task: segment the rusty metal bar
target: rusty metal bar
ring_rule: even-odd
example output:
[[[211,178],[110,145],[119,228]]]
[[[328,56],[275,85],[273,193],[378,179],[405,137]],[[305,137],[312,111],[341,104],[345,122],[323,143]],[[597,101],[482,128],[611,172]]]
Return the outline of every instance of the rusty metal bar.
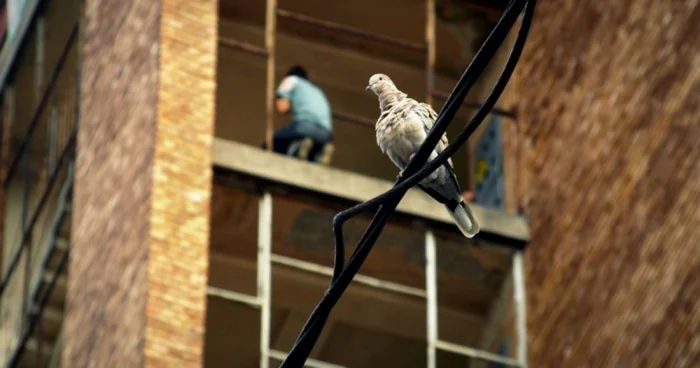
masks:
[[[5,176],[3,184],[6,188],[9,184],[9,181],[20,162],[25,150],[27,149],[34,132],[37,128],[42,113],[45,107],[49,102],[49,98],[53,91],[57,82],[58,76],[66,62],[70,50],[76,40],[79,28],[77,22],[73,27],[62,52],[57,62],[52,75],[44,90],[44,93],[35,110],[26,132],[26,136],[17,150],[11,161]]]
[[[435,8],[435,0],[426,0],[426,23],[425,28],[426,50],[426,102],[427,104],[432,105],[434,87],[435,83],[436,44],[435,19],[436,19]]]
[[[253,45],[248,43],[242,42],[236,40],[220,37],[218,43],[223,46],[246,53],[258,56],[264,57],[268,57],[268,51],[264,48]]]
[[[30,305],[28,301],[31,275],[32,237],[33,227],[30,229],[27,224],[29,215],[30,202],[32,198],[31,192],[32,188],[31,183],[31,147],[29,146],[25,153],[23,164],[23,190],[21,231],[25,233],[29,231],[30,236],[22,241],[18,250],[18,254],[25,254],[24,269],[24,275],[22,297],[22,307],[20,315],[23,320],[28,313]],[[38,215],[39,211],[38,209],[34,215]],[[20,325],[24,328],[24,322]],[[28,139],[31,141],[31,137]]]
[[[309,24],[319,27],[328,29],[371,40],[373,40],[417,51],[424,51],[427,46],[420,44],[402,40],[387,36],[381,35],[355,28],[343,25],[333,22],[315,18],[304,15],[298,14],[282,9],[278,9],[277,14],[279,17],[292,20],[297,22]]]
[[[13,368],[18,366],[27,344],[36,326],[41,320],[41,312],[32,312],[29,317],[29,325],[24,329],[19,341],[19,343],[9,359],[7,366]],[[45,307],[57,282],[61,272],[64,270],[68,262],[68,257],[69,253],[65,252],[61,257],[57,266],[56,270],[46,288],[44,292],[41,296],[38,302],[37,310],[42,311]]]
[[[266,145],[268,150],[273,151],[273,131],[274,105],[275,59],[275,46],[276,24],[276,20],[277,0],[266,0],[265,44],[265,49],[267,53],[266,74]]]
[[[58,176],[60,167],[63,165],[63,162],[69,160],[69,156],[76,140],[77,139],[75,129],[74,129],[57,163],[57,166],[48,179],[46,187],[40,198],[36,209],[22,234],[21,245],[31,240],[32,232],[45,205]],[[9,264],[4,276],[0,281],[0,297],[6,289],[13,274],[20,261],[23,250],[24,250],[22,245],[17,251]]]
[[[514,111],[510,111],[494,107],[491,111],[491,113],[505,117],[515,120],[516,119],[516,115]],[[465,101],[462,106],[472,109],[477,109],[481,107],[481,103]],[[432,96],[436,98],[444,101],[447,99],[448,95],[442,92],[434,91]]]
[[[509,0],[468,0],[466,2],[473,6],[489,10],[496,10],[501,11],[505,9],[508,5]]]
[[[38,303],[28,309],[31,312],[27,314],[28,324],[23,329],[22,335],[8,362],[8,367],[17,367],[20,359],[33,332],[37,324],[40,323],[41,316],[59,276],[65,267],[68,260],[69,251],[66,251],[61,258],[55,272],[43,292],[41,288],[37,287],[31,299],[33,301],[38,299]],[[31,238],[31,233],[45,204],[57,181],[59,169],[65,164],[70,165],[69,160],[76,141],[76,131],[74,129],[63,151],[55,169],[50,176],[46,187],[42,195],[36,212],[34,213],[27,229],[24,233],[22,241],[27,243]],[[0,296],[7,285],[19,257],[16,257],[8,270],[6,278],[0,286]],[[60,227],[61,222],[65,219],[66,213],[64,212],[53,231],[57,231]],[[48,256],[42,263],[41,269],[45,269],[49,260]],[[50,247],[54,248],[58,246],[54,244]],[[21,255],[21,248],[17,254]]]
[[[333,118],[363,126],[373,128],[376,122],[375,120],[359,116],[340,112],[333,112],[332,114]]]

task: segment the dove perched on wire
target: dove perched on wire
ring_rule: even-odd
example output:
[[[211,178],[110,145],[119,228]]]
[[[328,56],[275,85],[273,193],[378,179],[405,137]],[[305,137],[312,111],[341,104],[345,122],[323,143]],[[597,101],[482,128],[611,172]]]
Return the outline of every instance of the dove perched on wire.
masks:
[[[380,148],[400,170],[399,176],[403,175],[403,171],[427,136],[438,116],[434,109],[430,105],[416,101],[398,89],[390,78],[383,74],[373,74],[366,89],[375,93],[379,101],[380,115],[375,126],[377,143]],[[479,232],[480,228],[470,209],[465,202],[455,175],[451,158],[419,183],[419,187],[434,199],[444,205],[459,229],[468,238],[472,238]],[[444,133],[440,140],[430,155],[428,161],[435,159],[448,145],[447,137]]]

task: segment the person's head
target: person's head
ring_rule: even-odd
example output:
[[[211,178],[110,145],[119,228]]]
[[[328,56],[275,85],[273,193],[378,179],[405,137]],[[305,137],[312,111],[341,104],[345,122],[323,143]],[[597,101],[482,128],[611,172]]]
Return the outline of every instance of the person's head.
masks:
[[[308,79],[307,72],[305,68],[300,65],[293,65],[288,71],[286,75],[289,76],[293,75],[304,79]]]

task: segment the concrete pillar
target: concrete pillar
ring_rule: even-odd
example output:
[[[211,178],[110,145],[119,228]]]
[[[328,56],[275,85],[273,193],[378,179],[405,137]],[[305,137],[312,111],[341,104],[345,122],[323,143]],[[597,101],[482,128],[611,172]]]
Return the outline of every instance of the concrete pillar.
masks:
[[[63,333],[63,367],[201,367],[202,360],[208,262],[209,210],[211,189],[216,59],[218,17],[216,0],[173,0],[151,1],[117,0],[86,0],[81,40],[82,54],[81,97],[66,318]]]

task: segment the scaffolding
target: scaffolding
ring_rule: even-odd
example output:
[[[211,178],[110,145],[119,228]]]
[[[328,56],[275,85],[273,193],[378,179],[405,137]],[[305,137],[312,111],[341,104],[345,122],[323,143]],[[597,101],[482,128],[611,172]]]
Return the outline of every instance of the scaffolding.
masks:
[[[424,289],[365,275],[359,274],[354,278],[355,282],[375,289],[425,299],[427,337],[426,341],[427,367],[437,367],[437,351],[446,351],[476,359],[516,367],[526,367],[526,334],[522,251],[515,251],[512,261],[517,340],[517,359],[512,359],[485,351],[440,340],[438,322],[437,246],[432,229],[424,233],[424,243],[426,256]],[[263,48],[229,39],[219,39],[220,45],[265,58],[266,65],[266,138],[268,151],[272,149],[274,80],[275,74],[275,44],[276,22],[278,17],[368,38],[425,53],[426,103],[432,103],[434,99],[445,99],[446,95],[434,90],[436,54],[435,39],[435,0],[426,0],[425,44],[418,44],[375,34],[331,22],[310,17],[277,8],[277,0],[266,0],[265,44]],[[255,296],[211,286],[207,290],[208,295],[237,303],[260,310],[260,367],[269,367],[270,360],[284,361],[287,353],[270,348],[272,270],[274,266],[285,267],[331,278],[333,271],[331,267],[272,253],[272,235],[273,199],[270,191],[265,190],[259,200],[258,234],[257,249],[257,290]],[[49,143],[48,172],[54,172],[46,184],[46,194],[54,184],[54,177],[59,167],[69,167],[69,156],[72,152],[75,136],[75,126],[63,127],[56,126],[57,120],[52,118],[48,120]],[[35,289],[31,294],[27,277],[23,287],[24,291],[22,313],[32,317],[16,353],[18,359],[40,317],[49,294],[65,264],[68,253],[64,253],[59,266],[48,282],[49,286],[46,294],[38,295]],[[38,17],[36,26],[39,41],[36,48],[35,87],[38,106],[37,118],[53,92],[53,82],[47,82],[43,72],[45,60],[44,52],[46,31],[42,18]],[[333,118],[364,126],[374,127],[374,120],[342,112],[333,112]],[[341,367],[335,364],[308,358],[306,367]],[[65,49],[71,48],[77,36],[78,28],[77,23],[73,28]],[[23,237],[29,239],[36,220],[31,220],[24,228]],[[3,98],[14,101],[13,88],[9,85]],[[0,295],[13,273],[13,267],[0,285]],[[7,176],[18,170],[20,154]],[[21,249],[15,255],[13,265],[20,264]],[[513,117],[513,113],[495,109],[495,113]],[[477,103],[466,103],[466,107],[479,107]],[[21,248],[26,247],[28,242],[23,238]],[[41,211],[43,203],[37,206],[36,213]],[[51,253],[59,244],[51,244]],[[40,300],[31,306],[28,300]],[[62,69],[62,60],[55,70]],[[7,106],[14,108],[14,102],[9,102]],[[28,262],[24,271],[30,271]],[[63,139],[57,144],[56,136]],[[27,135],[32,136],[33,129]]]
[[[369,287],[388,292],[422,298],[426,303],[427,351],[427,368],[437,368],[437,351],[441,350],[479,360],[496,363],[511,367],[526,367],[526,355],[527,351],[526,338],[523,261],[523,251],[516,251],[512,258],[513,299],[516,324],[517,347],[516,360],[486,351],[445,341],[439,338],[438,322],[437,244],[432,230],[426,230],[424,240],[426,260],[425,267],[425,289],[413,287],[394,282],[360,274],[355,277],[354,281]],[[261,315],[260,354],[260,367],[268,368],[270,359],[282,361],[287,357],[285,352],[270,348],[272,266],[286,267],[330,278],[333,272],[332,268],[318,264],[272,253],[272,195],[266,190],[259,199],[257,258],[257,294],[252,295],[212,286],[208,287],[207,295],[237,303],[260,310]],[[323,368],[340,366],[310,358],[305,366]]]
[[[436,27],[435,0],[426,0],[425,43],[420,44],[370,32],[356,28],[321,19],[295,13],[291,11],[277,8],[277,0],[266,0],[264,39],[264,47],[262,47],[230,38],[220,37],[218,45],[234,50],[263,58],[266,62],[266,102],[265,139],[269,150],[272,146],[271,141],[274,129],[273,125],[274,105],[273,107],[275,68],[275,49],[277,26],[277,17],[295,22],[314,26],[320,29],[329,30],[410,50],[424,53],[425,61],[424,67],[425,77],[425,102],[432,105],[435,100],[446,101],[448,94],[435,90],[436,44]],[[332,114],[332,118],[345,122],[369,128],[375,128],[375,119],[368,118],[334,110]],[[493,114],[515,120],[514,112],[495,107],[491,110]],[[469,109],[479,109],[481,103],[465,101],[462,105]]]
[[[427,336],[426,340],[427,358],[426,367],[437,368],[437,351],[444,351],[478,360],[495,363],[511,367],[527,367],[527,340],[523,262],[522,250],[515,251],[512,260],[513,297],[517,346],[515,359],[478,349],[441,340],[439,336],[438,321],[437,248],[433,230],[426,230],[424,241],[426,258],[425,271],[425,290],[361,274],[354,277],[355,282],[381,290],[425,299]],[[265,7],[264,48],[232,39],[220,38],[219,45],[266,59],[266,148],[272,150],[274,81],[275,73],[275,40],[277,17],[282,18],[348,34],[425,53],[425,102],[432,105],[434,99],[446,100],[447,95],[434,90],[436,55],[436,25],[435,0],[426,0],[425,44],[419,44],[372,33],[359,29],[277,8],[277,0],[267,0]],[[268,368],[271,360],[284,361],[288,354],[270,348],[272,269],[273,265],[291,268],[310,273],[331,277],[333,273],[333,268],[272,253],[272,196],[268,190],[264,190],[259,200],[257,259],[257,294],[252,295],[210,286],[208,290],[208,295],[260,310],[260,367]],[[367,127],[374,127],[374,120],[342,112],[333,112],[333,118]],[[320,368],[342,367],[338,365],[309,358],[304,366]],[[515,115],[511,112],[495,108],[492,113],[514,119]],[[466,108],[477,108],[482,104],[465,101]]]

